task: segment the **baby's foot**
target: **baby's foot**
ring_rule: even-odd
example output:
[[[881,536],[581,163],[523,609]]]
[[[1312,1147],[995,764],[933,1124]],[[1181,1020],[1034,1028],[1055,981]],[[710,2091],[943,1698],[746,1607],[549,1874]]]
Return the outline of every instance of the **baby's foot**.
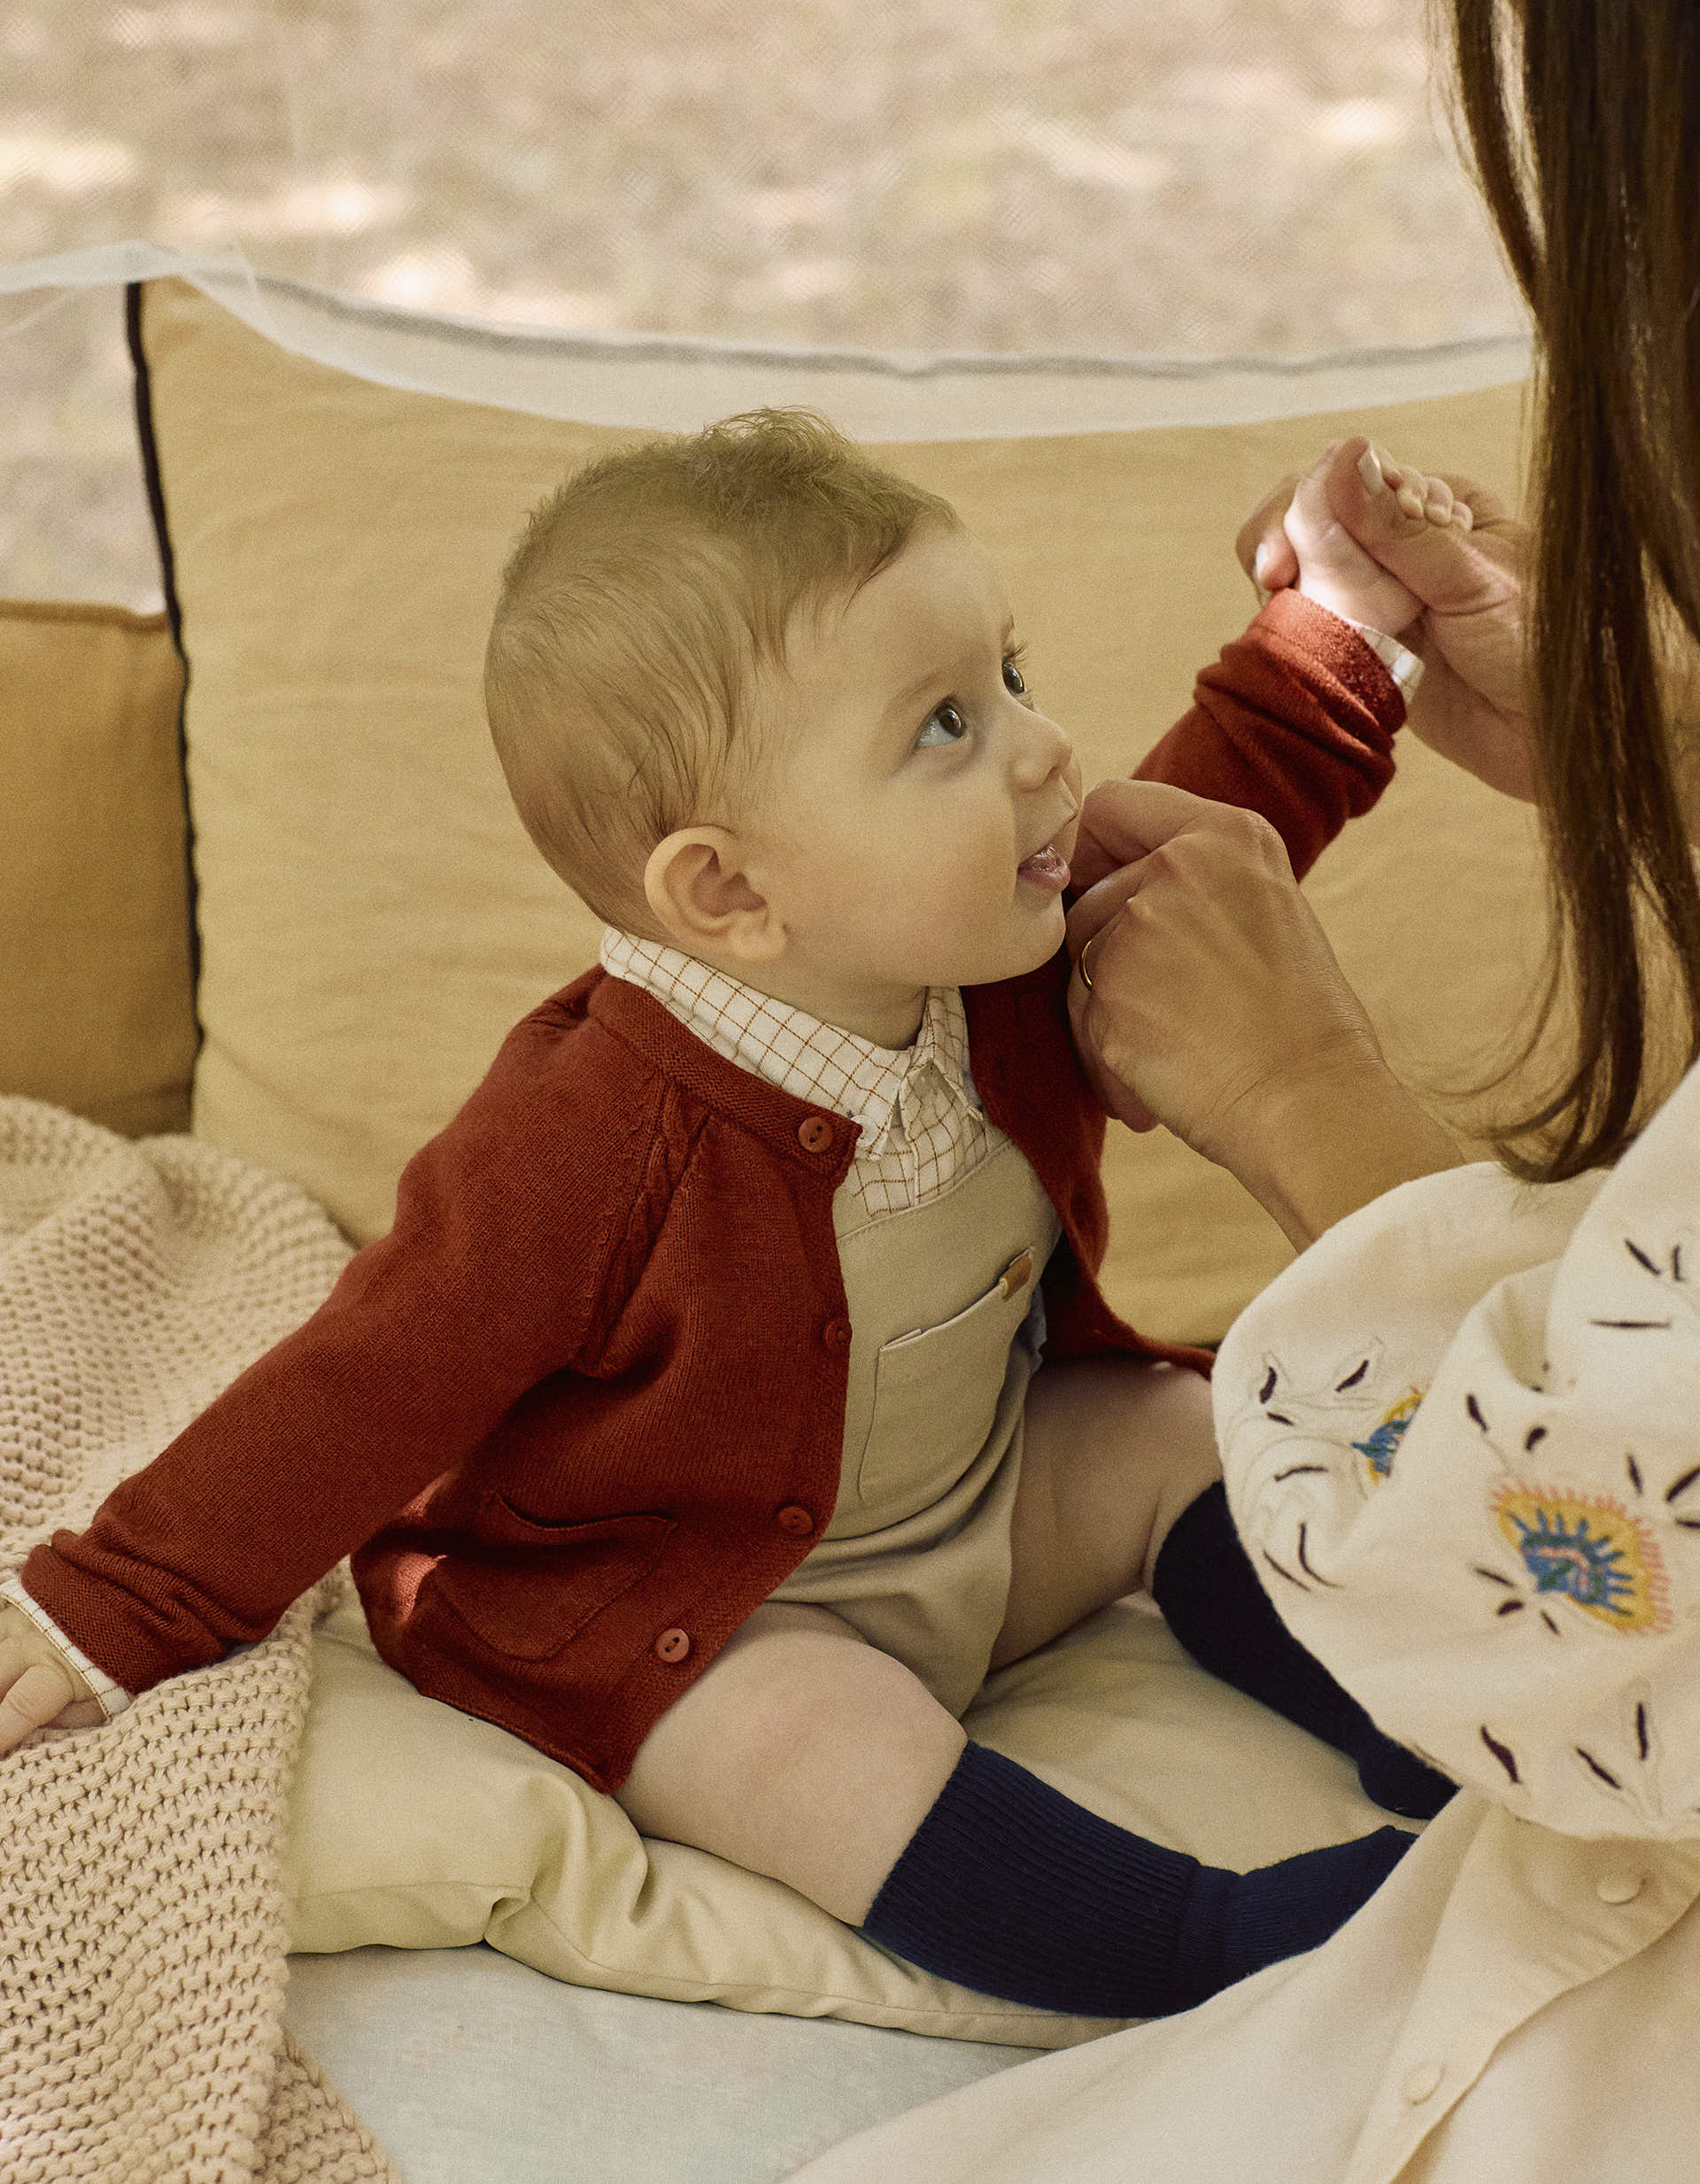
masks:
[[[1425,534],[1439,533],[1456,542],[1468,534],[1473,520],[1470,505],[1444,478],[1428,475],[1358,439],[1332,443],[1296,487],[1283,525],[1298,562],[1297,590],[1335,613],[1397,637],[1422,613],[1423,601],[1348,532],[1341,516],[1372,505],[1379,518],[1379,529],[1395,535],[1388,542],[1407,544]]]

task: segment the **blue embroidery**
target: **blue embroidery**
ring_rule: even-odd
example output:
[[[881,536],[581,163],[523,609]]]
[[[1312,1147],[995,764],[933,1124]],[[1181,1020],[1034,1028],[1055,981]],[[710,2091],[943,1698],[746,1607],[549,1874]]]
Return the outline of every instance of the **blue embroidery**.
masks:
[[[1364,1458],[1371,1478],[1375,1484],[1384,1483],[1390,1475],[1398,1447],[1422,1401],[1421,1392],[1413,1388],[1407,1392],[1364,1440],[1356,1440],[1350,1445]]]
[[[1653,1631],[1666,1624],[1664,1574],[1657,1549],[1631,1515],[1602,1498],[1507,1484],[1494,1497],[1495,1511],[1503,1535],[1518,1554],[1534,1582],[1537,1595],[1561,1594],[1599,1619],[1620,1629]]]

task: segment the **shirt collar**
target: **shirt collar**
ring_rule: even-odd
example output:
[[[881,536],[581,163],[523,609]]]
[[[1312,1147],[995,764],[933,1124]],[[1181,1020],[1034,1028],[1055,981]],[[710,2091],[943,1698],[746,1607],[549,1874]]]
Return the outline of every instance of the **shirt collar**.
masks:
[[[907,1135],[912,1107],[933,1077],[949,1099],[977,1114],[981,1107],[970,1074],[967,1025],[960,988],[929,987],[921,1023],[910,1046],[894,1051],[823,1021],[799,1007],[771,998],[682,951],[607,927],[605,930],[599,957],[606,970],[649,992],[716,1052],[788,1092],[831,1108],[864,1125],[859,1154],[866,1155],[891,1133]]]

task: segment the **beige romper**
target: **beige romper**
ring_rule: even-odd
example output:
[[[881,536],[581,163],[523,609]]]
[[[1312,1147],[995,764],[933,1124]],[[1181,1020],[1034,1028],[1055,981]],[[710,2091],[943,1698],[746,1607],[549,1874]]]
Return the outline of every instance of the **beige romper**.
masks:
[[[1024,1399],[1045,1333],[1038,1281],[1062,1231],[1033,1168],[1008,1137],[989,1125],[990,1148],[978,1165],[924,1203],[872,1220],[843,1186],[832,1204],[853,1336],[839,1484],[834,1512],[822,1540],[770,1599],[829,1606],[883,1651],[904,1662],[951,1714],[960,1717],[983,1681],[1005,1611],[1009,1584],[1011,1516],[1020,1473]]]

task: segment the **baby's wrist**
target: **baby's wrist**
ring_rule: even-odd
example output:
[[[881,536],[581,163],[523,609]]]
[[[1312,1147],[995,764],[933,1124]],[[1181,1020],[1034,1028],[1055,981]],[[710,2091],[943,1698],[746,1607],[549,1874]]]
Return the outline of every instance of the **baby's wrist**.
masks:
[[[1408,707],[1426,671],[1422,658],[1403,643],[1397,633],[1386,630],[1371,621],[1350,614],[1335,598],[1320,598],[1306,588],[1302,579],[1294,589],[1313,605],[1351,629],[1381,661],[1395,683]],[[1266,605],[1271,595],[1259,587],[1260,604]]]
[[[1397,635],[1382,630],[1371,624],[1343,614],[1338,618],[1348,622],[1386,667],[1408,707],[1425,673],[1425,663],[1419,655],[1404,644]]]

